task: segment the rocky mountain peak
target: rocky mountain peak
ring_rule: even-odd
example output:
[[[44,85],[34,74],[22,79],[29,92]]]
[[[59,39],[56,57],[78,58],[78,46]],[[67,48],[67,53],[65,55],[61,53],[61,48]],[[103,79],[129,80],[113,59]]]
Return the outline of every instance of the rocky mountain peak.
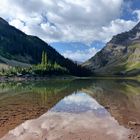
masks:
[[[138,24],[132,29],[135,30],[140,31],[140,22],[138,22]]]
[[[135,41],[139,39],[140,39],[140,21],[132,30],[125,32],[119,34],[114,36],[113,37],[109,43],[110,45],[110,43],[113,44],[118,45],[123,45],[124,46],[131,45],[129,44],[133,42],[131,41]]]
[[[117,75],[136,75],[140,73],[140,21],[134,28],[129,31],[121,33],[117,35],[113,36],[113,38],[108,42],[104,48],[93,57],[84,63],[83,66],[84,66],[90,69],[95,73],[100,75],[100,74],[110,75],[108,74]]]

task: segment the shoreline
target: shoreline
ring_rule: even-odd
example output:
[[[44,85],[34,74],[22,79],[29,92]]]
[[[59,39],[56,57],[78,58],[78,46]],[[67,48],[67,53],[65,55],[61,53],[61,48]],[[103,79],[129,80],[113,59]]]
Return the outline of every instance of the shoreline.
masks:
[[[135,80],[140,81],[140,76],[134,77],[127,77],[111,76],[97,76],[81,77],[69,75],[64,75],[60,76],[62,75],[57,76],[53,75],[51,76],[43,76],[45,77],[41,76],[0,76],[0,82],[11,82],[16,81],[14,82],[25,81],[33,81],[48,80],[62,80],[77,79],[88,79],[103,80]]]
[[[14,82],[28,81],[33,81],[48,80],[53,80],[51,79],[60,80],[64,80],[73,79],[77,79],[77,77],[72,76],[68,75],[66,76],[47,76],[41,77],[43,76],[38,76],[24,77],[15,76],[11,77],[4,76],[0,77],[0,83],[3,82],[11,82],[16,81]]]

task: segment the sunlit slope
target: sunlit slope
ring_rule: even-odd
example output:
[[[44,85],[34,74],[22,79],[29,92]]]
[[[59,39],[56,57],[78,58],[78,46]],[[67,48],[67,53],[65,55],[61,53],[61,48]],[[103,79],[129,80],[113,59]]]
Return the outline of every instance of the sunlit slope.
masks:
[[[90,69],[95,73],[101,75],[131,75],[131,76],[140,74],[140,23],[133,28],[133,29],[128,32],[122,33],[117,35],[113,37],[111,41],[107,43],[105,47],[93,57],[82,65]]]

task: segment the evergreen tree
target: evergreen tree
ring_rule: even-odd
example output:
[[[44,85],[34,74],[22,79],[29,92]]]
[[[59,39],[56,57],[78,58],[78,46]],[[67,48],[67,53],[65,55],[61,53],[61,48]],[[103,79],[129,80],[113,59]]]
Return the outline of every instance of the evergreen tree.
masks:
[[[41,65],[44,66],[45,64],[45,52],[43,50],[42,55]]]
[[[43,51],[42,54],[42,59],[41,63],[43,66],[47,65],[47,55],[45,51]]]
[[[47,53],[45,51],[44,54],[44,64],[47,65],[48,63],[47,57]]]

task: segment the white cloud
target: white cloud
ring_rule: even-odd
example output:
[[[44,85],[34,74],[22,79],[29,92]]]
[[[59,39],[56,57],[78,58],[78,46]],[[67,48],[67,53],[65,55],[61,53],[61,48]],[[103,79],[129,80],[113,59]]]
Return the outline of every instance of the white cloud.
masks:
[[[133,28],[136,24],[136,23],[135,21],[131,21],[131,20],[126,21],[122,19],[118,19],[111,21],[111,22],[108,26],[104,26],[102,27],[102,31],[100,33],[100,38],[103,38],[101,39],[106,41],[106,42],[110,40],[113,34],[114,35],[115,35],[122,32],[128,31]]]
[[[79,50],[75,51],[69,50],[64,51],[62,54],[64,57],[69,58],[76,61],[81,62],[83,62],[87,60],[96,54],[99,50],[100,49],[92,48],[88,48],[84,50]]]
[[[22,20],[15,19],[11,21],[10,20],[9,24],[13,25],[20,29],[23,29],[24,27],[24,22],[20,21]]]
[[[139,22],[140,18],[140,10],[135,10],[134,9],[133,14],[135,14],[137,15],[137,19]]]
[[[0,15],[4,18],[9,20],[10,24],[15,26],[28,34],[36,35],[48,42],[63,41],[72,42],[79,42],[90,43],[96,40],[100,40],[105,41],[111,38],[115,34],[119,32],[129,30],[135,23],[132,21],[127,21],[119,19],[120,15],[122,11],[122,7],[124,3],[124,0],[66,0],[28,0],[28,3],[24,0],[3,0],[0,5]],[[25,22],[25,24],[22,23]]]
[[[75,104],[75,108],[76,106],[80,106],[84,105],[84,107],[92,109],[92,110],[103,109],[103,105],[102,107],[96,100],[92,98],[88,95],[82,92],[77,93],[75,95],[75,93],[71,95],[64,98],[61,102],[64,102],[62,103],[66,106],[67,105],[71,105]]]
[[[90,46],[91,43],[95,41],[101,41],[106,43],[108,41],[112,38],[112,36],[122,32],[130,30],[134,26],[135,26],[140,19],[140,10],[132,11],[136,16],[135,21],[129,20],[120,19],[123,10],[124,4],[126,7],[126,0],[28,0],[28,2],[24,0],[4,0],[0,2],[0,16],[9,21],[10,24],[18,28],[28,34],[37,36],[49,43],[56,42],[79,42],[87,44]],[[94,48],[84,50],[78,50],[74,52],[70,50],[64,51],[63,55],[74,60],[80,61],[84,61],[93,56],[98,50]]]

